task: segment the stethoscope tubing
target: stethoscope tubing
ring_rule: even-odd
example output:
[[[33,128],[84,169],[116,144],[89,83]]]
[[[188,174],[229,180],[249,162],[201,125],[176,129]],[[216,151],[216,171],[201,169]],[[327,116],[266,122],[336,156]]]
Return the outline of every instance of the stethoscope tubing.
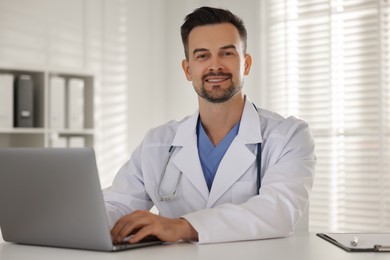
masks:
[[[161,174],[157,189],[157,193],[160,199],[160,201],[168,201],[173,200],[176,196],[178,192],[182,176],[182,172],[180,172],[174,191],[166,195],[161,194],[161,186],[165,176],[167,167],[174,152],[176,148],[175,146],[171,146],[169,149],[168,153],[169,153],[165,166],[162,171]],[[257,146],[256,162],[257,166],[257,194],[258,196],[260,191],[261,185],[261,163],[262,159],[261,152],[261,143],[258,143]]]
[[[169,154],[164,169],[163,167],[157,189],[157,193],[160,198],[161,201],[168,201],[173,200],[176,196],[179,189],[179,185],[181,180],[182,175],[181,171],[180,174],[174,190],[174,191],[167,195],[162,195],[161,192],[161,185],[165,176],[167,167],[171,158],[171,157],[174,152],[176,148],[175,146],[171,145],[168,151]],[[259,195],[261,186],[261,175],[262,153],[262,143],[258,143],[257,146],[256,162],[257,166],[257,195]],[[253,104],[254,107],[257,112],[258,110],[255,104]]]

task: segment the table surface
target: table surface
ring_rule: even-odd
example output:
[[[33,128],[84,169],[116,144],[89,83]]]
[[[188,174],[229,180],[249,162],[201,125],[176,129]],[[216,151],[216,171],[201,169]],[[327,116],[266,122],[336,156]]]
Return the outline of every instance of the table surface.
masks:
[[[0,260],[26,259],[33,260],[63,260],[67,259],[78,260],[98,260],[102,259],[106,260],[137,259],[180,260],[187,259],[185,260],[200,259],[204,260],[231,259],[238,259],[249,260],[253,259],[292,260],[327,260],[331,259],[354,260],[361,260],[390,259],[390,253],[376,253],[372,252],[356,253],[350,253],[343,250],[318,237],[313,233],[298,233],[287,238],[283,238],[263,240],[228,243],[199,245],[190,243],[180,243],[164,244],[118,252],[99,252],[83,250],[67,249],[37,246],[22,245],[3,242],[0,235]]]

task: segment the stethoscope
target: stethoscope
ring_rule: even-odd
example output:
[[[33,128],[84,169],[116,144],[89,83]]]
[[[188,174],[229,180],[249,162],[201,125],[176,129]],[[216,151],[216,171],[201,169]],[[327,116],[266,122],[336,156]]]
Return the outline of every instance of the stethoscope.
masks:
[[[176,198],[179,189],[179,185],[182,177],[182,172],[180,172],[177,182],[173,191],[165,195],[161,194],[161,187],[163,180],[165,176],[166,170],[172,155],[174,152],[176,148],[175,146],[171,146],[168,151],[169,155],[165,164],[165,166],[162,170],[160,177],[160,178],[157,189],[157,194],[159,197],[161,202],[162,201],[170,201]],[[262,149],[261,143],[258,143],[257,146],[256,165],[257,163],[257,195],[259,195],[261,184],[261,163],[262,159],[261,152],[261,147]],[[258,112],[258,110],[255,104],[254,103],[252,104],[256,111]]]
[[[161,186],[165,176],[167,167],[172,156],[176,148],[175,146],[171,146],[168,151],[169,153],[165,166],[162,170],[160,179],[158,184],[157,193],[160,199],[160,201],[170,201],[176,198],[179,189],[179,185],[182,177],[182,172],[180,172],[179,176],[176,183],[175,187],[173,191],[165,195],[161,193]],[[261,162],[262,158],[261,155],[261,143],[258,143],[257,146],[256,165],[257,163],[257,195],[259,195],[259,191],[261,186]]]

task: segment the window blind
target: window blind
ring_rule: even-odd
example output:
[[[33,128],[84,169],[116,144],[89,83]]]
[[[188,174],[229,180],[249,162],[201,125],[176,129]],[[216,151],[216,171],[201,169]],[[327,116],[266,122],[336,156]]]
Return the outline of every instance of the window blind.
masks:
[[[390,86],[390,52],[389,35],[390,1],[381,0],[268,0],[267,5],[267,42],[268,58],[267,78],[269,97],[269,108],[284,115],[294,115],[308,122],[315,140],[318,161],[315,179],[310,205],[310,214],[309,227],[311,231],[323,230],[336,231],[377,231],[390,230]]]
[[[127,1],[123,0],[105,0],[100,2],[101,14],[90,21],[91,23],[97,20],[97,24],[101,23],[97,31],[91,30],[90,34],[95,34],[94,37],[95,42],[91,41],[90,45],[97,44],[94,52],[91,51],[88,55],[95,55],[100,74],[101,86],[97,102],[100,109],[98,130],[100,129],[96,142],[97,144],[95,148],[100,155],[98,161],[99,171],[104,174],[100,174],[101,185],[105,188],[111,185],[113,179],[119,169],[129,159],[128,144],[127,109],[128,77],[127,79],[128,67],[127,61],[128,27],[127,22],[128,16]],[[91,0],[90,5],[96,5],[95,1]]]

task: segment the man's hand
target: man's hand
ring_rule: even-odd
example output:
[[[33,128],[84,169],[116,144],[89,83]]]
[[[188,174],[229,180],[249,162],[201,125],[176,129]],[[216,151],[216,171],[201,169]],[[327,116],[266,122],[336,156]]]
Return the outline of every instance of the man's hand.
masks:
[[[112,229],[111,233],[112,239],[114,243],[120,243],[128,236],[133,235],[129,240],[129,243],[136,243],[148,236],[154,236],[163,241],[170,242],[174,242],[180,240],[194,241],[198,240],[198,234],[196,231],[187,220],[180,218],[172,219],[166,218],[153,214],[148,211],[137,211],[124,216],[118,220]]]

